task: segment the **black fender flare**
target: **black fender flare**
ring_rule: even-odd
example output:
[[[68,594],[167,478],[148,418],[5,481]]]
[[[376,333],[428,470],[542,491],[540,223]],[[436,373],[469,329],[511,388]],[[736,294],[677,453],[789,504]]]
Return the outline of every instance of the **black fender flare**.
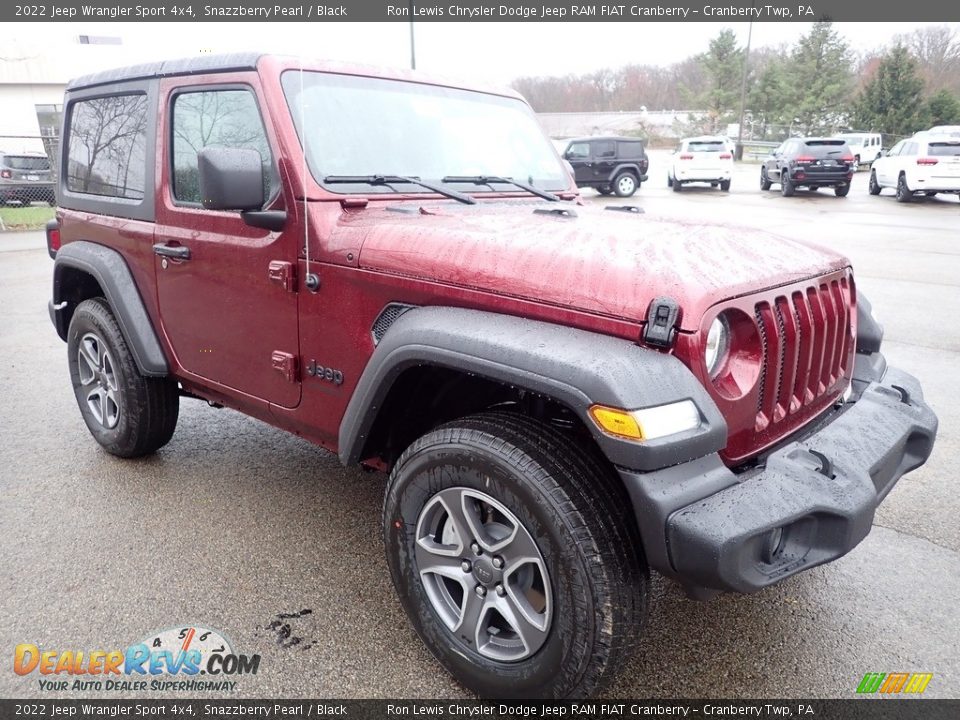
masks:
[[[483,311],[446,307],[419,307],[405,312],[391,325],[373,353],[348,404],[339,428],[339,456],[345,466],[359,462],[372,426],[395,380],[408,368],[425,365],[439,366],[483,377],[549,397],[574,411],[592,434],[607,458],[616,465],[641,470],[661,468],[714,453],[726,445],[727,427],[718,409],[697,379],[677,358],[623,339],[554,324]],[[701,411],[700,428],[640,443],[614,437],[599,429],[588,415],[593,403],[631,410],[691,399]]]
[[[53,293],[50,308],[51,318],[60,338],[66,341],[69,324],[74,308],[69,306],[69,292],[65,280],[70,268],[88,274],[99,284],[115,316],[140,372],[145,376],[160,377],[169,375],[169,365],[128,265],[120,253],[106,246],[86,241],[75,241],[61,246],[56,255],[53,274]]]

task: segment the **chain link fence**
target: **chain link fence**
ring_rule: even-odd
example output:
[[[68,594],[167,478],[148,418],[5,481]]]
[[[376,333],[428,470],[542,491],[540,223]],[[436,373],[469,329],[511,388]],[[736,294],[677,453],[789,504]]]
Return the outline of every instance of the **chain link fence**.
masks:
[[[53,218],[56,201],[57,175],[57,159],[59,151],[59,137],[53,136],[0,135],[0,231],[10,231],[42,228],[48,220]]]

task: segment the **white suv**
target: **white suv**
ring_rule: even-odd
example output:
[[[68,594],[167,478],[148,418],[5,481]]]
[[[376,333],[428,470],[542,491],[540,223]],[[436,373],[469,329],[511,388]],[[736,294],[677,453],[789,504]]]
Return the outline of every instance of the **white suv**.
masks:
[[[882,136],[878,133],[856,132],[837,134],[838,138],[845,140],[855,159],[854,169],[863,164],[871,164],[882,155]]]
[[[729,192],[733,170],[733,155],[726,138],[719,136],[702,136],[683,139],[680,144],[673,152],[668,173],[668,184],[674,191],[679,192],[684,184],[692,182],[704,182]]]
[[[917,192],[931,197],[939,193],[960,194],[960,137],[948,135],[934,135],[925,133],[900,141],[886,154],[873,163],[869,184],[869,192],[873,195],[878,195],[884,187],[896,188],[897,201],[909,202]]]

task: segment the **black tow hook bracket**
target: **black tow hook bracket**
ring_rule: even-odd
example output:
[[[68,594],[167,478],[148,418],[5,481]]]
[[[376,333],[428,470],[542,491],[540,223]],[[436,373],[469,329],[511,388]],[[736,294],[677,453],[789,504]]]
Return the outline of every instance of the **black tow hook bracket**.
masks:
[[[574,218],[578,217],[576,212],[571,208],[562,207],[558,208],[535,208],[533,211],[534,214],[553,215],[570,218]]]
[[[808,448],[809,453],[820,461],[820,466],[817,471],[821,474],[830,479],[835,479],[836,476],[833,470],[832,462],[823,454],[817,451]]]
[[[641,207],[633,205],[626,205],[622,206],[606,206],[604,210],[612,211],[623,212],[635,214],[645,214],[645,210]]]
[[[680,312],[680,307],[676,301],[668,297],[659,297],[652,300],[647,312],[647,319],[642,338],[647,344],[657,347],[668,348],[673,345],[676,335],[676,327],[678,323]]]
[[[911,405],[911,397],[909,391],[903,387],[898,385],[891,385],[891,387],[899,393],[901,402],[904,404]]]

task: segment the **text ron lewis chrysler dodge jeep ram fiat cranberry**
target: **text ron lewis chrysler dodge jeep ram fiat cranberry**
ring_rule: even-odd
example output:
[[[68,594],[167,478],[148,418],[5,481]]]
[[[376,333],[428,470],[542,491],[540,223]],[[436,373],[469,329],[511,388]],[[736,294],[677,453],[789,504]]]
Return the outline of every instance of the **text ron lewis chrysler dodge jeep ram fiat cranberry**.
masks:
[[[876,507],[903,474],[921,465],[931,452],[938,423],[914,377],[885,364],[880,331],[844,257],[828,250],[741,228],[666,222],[625,207],[588,208],[580,204],[573,179],[523,100],[514,93],[441,83],[416,76],[254,54],[171,61],[106,72],[73,80],[66,93],[57,219],[47,230],[55,262],[50,318],[67,346],[70,377],[83,418],[97,442],[122,458],[150,454],[171,440],[181,396],[228,406],[336,451],[342,460],[390,472],[382,516],[387,563],[403,607],[424,643],[459,681],[483,696],[558,697],[591,694],[641,645],[650,567],[702,597],[716,591],[751,592],[847,553],[868,534]]]

